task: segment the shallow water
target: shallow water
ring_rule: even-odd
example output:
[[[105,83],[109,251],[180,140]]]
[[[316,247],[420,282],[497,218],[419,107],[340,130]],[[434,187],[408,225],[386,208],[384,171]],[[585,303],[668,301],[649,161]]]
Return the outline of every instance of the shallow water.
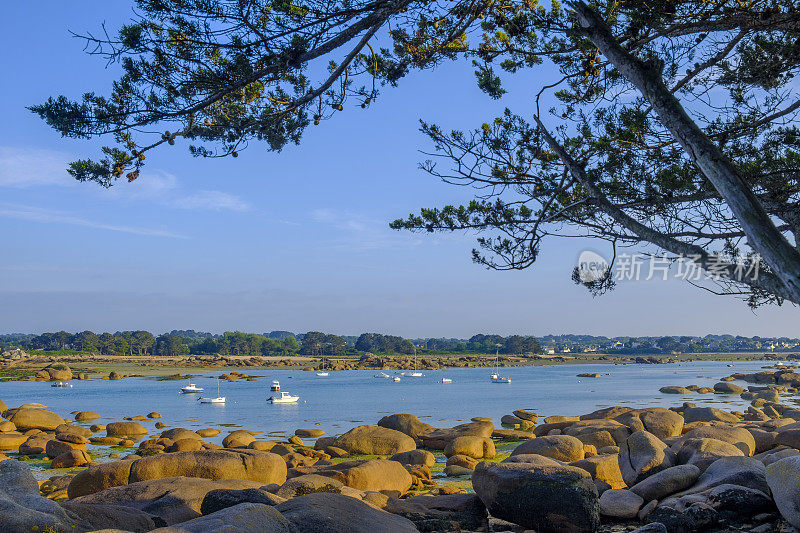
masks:
[[[187,382],[157,380],[153,378],[128,378],[118,381],[99,380],[73,381],[73,388],[52,388],[49,383],[19,382],[0,382],[0,397],[10,408],[28,402],[39,402],[63,416],[75,410],[97,411],[103,417],[93,423],[105,423],[155,411],[163,415],[162,421],[171,427],[240,427],[276,436],[293,433],[296,428],[320,428],[333,436],[360,424],[375,424],[384,414],[413,413],[434,426],[447,427],[466,421],[475,416],[491,417],[498,424],[502,415],[521,408],[532,409],[541,415],[579,415],[610,405],[624,405],[634,407],[679,405],[686,401],[729,409],[743,410],[749,403],[736,395],[692,394],[684,396],[658,393],[658,388],[667,385],[688,385],[711,386],[730,373],[758,371],[769,362],[734,362],[732,368],[721,362],[704,362],[649,365],[624,365],[602,364],[502,368],[502,375],[512,378],[512,384],[494,384],[489,381],[490,368],[450,369],[426,372],[422,378],[402,377],[401,383],[372,377],[379,371],[351,371],[331,372],[329,377],[319,377],[313,372],[277,370],[247,370],[251,374],[261,376],[257,382],[221,382],[221,395],[228,397],[225,405],[201,404],[196,401],[197,395],[181,395],[178,390]],[[272,379],[279,379],[283,390],[301,397],[296,405],[274,405],[266,403]],[[215,372],[193,378],[193,382],[206,389],[206,396],[216,396]],[[603,373],[601,378],[578,378],[576,373]],[[437,381],[447,376],[454,381],[446,385]],[[142,422],[150,430],[156,421]]]

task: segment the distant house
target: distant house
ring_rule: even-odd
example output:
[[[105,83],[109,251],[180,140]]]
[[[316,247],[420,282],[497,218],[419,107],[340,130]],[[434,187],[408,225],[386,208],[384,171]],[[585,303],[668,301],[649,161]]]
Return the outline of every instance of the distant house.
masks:
[[[544,349],[544,353],[548,355],[552,355],[555,354],[555,348],[553,347],[547,347]]]

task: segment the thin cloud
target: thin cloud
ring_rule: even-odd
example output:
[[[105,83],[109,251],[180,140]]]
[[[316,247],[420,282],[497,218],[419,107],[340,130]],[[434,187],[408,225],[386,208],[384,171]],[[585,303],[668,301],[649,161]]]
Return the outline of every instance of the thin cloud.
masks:
[[[421,244],[421,239],[412,239],[398,234],[389,228],[386,220],[370,218],[360,214],[328,208],[322,208],[311,211],[311,219],[318,223],[331,226],[347,237],[332,244],[335,248],[359,251],[366,251],[389,248],[395,248],[399,246],[416,246]]]
[[[194,194],[173,200],[172,205],[178,208],[183,209],[228,210],[242,212],[250,210],[250,205],[238,197],[221,191],[211,190],[201,190]]]
[[[23,188],[46,185],[67,186],[73,185],[75,180],[67,174],[66,169],[70,160],[69,155],[63,152],[43,149],[0,146],[0,186],[6,187]]]
[[[352,231],[360,233],[364,233],[377,230],[377,226],[376,221],[371,221],[360,215],[350,213],[336,210],[329,208],[323,208],[312,211],[312,218],[317,222],[331,225],[339,229]]]
[[[250,210],[251,206],[240,197],[218,190],[183,191],[176,176],[170,173],[156,169],[145,169],[140,178],[131,183],[122,182],[108,189],[104,189],[87,184],[85,188],[93,193],[118,200],[128,199],[153,201],[163,206],[186,210],[205,210],[242,212]],[[70,161],[76,159],[65,152],[45,149],[0,146],[0,187],[26,188],[37,186],[73,186],[76,182],[66,171]]]
[[[186,238],[185,236],[168,231],[156,229],[102,223],[66,213],[30,206],[8,204],[0,204],[0,217],[10,218],[14,219],[40,223],[59,224],[65,224],[137,235],[172,238]]]

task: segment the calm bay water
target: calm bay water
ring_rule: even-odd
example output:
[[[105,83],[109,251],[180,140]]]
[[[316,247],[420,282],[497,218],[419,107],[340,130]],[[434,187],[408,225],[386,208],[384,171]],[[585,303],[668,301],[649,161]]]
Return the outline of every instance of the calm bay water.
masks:
[[[502,375],[512,378],[512,384],[492,384],[489,378],[490,368],[451,369],[427,372],[420,378],[402,377],[401,383],[373,377],[378,371],[353,371],[331,372],[329,377],[319,377],[313,372],[269,370],[248,370],[251,374],[261,376],[257,382],[221,382],[221,395],[228,397],[225,405],[199,404],[196,395],[181,395],[178,390],[188,382],[158,381],[154,378],[126,378],[120,381],[99,380],[74,381],[71,389],[52,388],[49,383],[0,382],[0,398],[12,407],[28,402],[39,402],[63,416],[75,410],[97,411],[102,417],[97,423],[117,421],[124,417],[159,412],[168,426],[193,428],[227,426],[259,431],[276,436],[293,433],[296,428],[317,427],[334,436],[362,423],[375,424],[384,414],[413,413],[434,426],[449,427],[478,416],[491,417],[498,425],[501,416],[519,408],[530,408],[543,416],[584,414],[599,408],[614,405],[637,407],[679,405],[685,401],[731,409],[743,409],[750,404],[736,395],[694,394],[684,396],[661,394],[657,390],[664,385],[689,385],[710,386],[733,372],[755,372],[769,363],[763,362],[740,362],[731,367],[721,362],[696,362],[692,363],[649,365],[576,365],[502,368]],[[269,385],[273,379],[279,379],[283,390],[301,397],[296,405],[272,405],[264,401],[270,396]],[[206,389],[206,396],[216,396],[215,372],[195,377],[192,382]],[[575,374],[588,372],[604,374],[599,378],[578,378]],[[442,384],[437,381],[448,376],[454,383]],[[151,430],[155,420],[142,423]]]

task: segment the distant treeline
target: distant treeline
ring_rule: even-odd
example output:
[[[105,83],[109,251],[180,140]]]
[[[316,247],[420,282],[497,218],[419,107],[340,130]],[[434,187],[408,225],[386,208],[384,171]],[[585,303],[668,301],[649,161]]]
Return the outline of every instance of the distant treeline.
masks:
[[[273,331],[261,334],[235,331],[216,334],[191,330],[175,330],[157,337],[146,331],[127,331],[100,334],[88,331],[73,334],[64,331],[40,334],[0,334],[0,348],[15,347],[32,350],[89,352],[106,355],[264,355],[275,356],[308,355],[359,355],[367,352],[377,354],[494,354],[553,354],[602,353],[618,355],[741,352],[800,352],[800,339],[784,337],[748,337],[728,335],[642,337],[609,337],[582,335],[549,335],[540,337],[516,335],[507,336],[479,334],[468,339],[446,338],[424,338],[412,339],[376,333],[363,333],[357,336],[343,336],[313,331],[298,335],[289,331]]]
[[[308,355],[356,355],[369,352],[377,354],[452,353],[495,353],[512,354],[539,353],[541,349],[535,337],[514,335],[507,337],[496,335],[476,335],[467,341],[455,339],[433,339],[414,341],[400,337],[375,333],[364,333],[359,336],[342,336],[313,331],[298,335],[287,331],[274,331],[262,334],[238,332],[226,332],[220,335],[190,330],[177,330],[156,336],[146,331],[138,330],[99,334],[88,330],[74,334],[64,331],[38,335],[20,334],[0,335],[0,348],[19,347],[29,351],[42,350],[57,352],[78,352],[105,355],[148,355],[167,356],[190,355],[255,355],[274,356]]]

